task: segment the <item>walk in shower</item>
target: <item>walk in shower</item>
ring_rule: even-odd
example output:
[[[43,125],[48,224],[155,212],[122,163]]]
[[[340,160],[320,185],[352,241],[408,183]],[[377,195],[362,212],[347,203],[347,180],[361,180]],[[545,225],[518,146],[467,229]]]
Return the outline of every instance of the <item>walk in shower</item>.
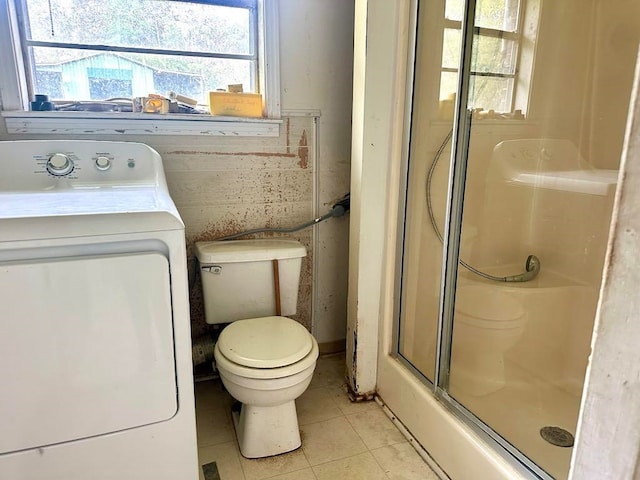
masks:
[[[400,240],[402,255],[398,277],[400,293],[394,339],[397,356],[453,412],[531,477],[567,479],[599,292],[640,32],[640,3],[635,0],[436,0],[417,2],[415,48],[407,141],[406,194]]]

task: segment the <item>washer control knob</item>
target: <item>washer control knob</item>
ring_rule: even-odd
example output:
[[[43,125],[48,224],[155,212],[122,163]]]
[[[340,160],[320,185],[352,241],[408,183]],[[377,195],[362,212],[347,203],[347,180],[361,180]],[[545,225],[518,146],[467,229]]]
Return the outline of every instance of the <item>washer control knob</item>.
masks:
[[[70,157],[62,153],[55,153],[49,157],[46,165],[47,171],[53,175],[59,176],[66,175],[73,171],[74,167],[73,162]]]
[[[111,166],[111,159],[105,156],[98,156],[95,161],[95,166],[96,164],[97,169],[104,171],[104,170],[108,170]]]

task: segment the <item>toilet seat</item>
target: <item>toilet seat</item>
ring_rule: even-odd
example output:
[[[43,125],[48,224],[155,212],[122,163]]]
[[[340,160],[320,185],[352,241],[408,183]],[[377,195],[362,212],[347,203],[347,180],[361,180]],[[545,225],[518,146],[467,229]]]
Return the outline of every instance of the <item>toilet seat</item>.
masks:
[[[286,377],[301,372],[314,364],[318,356],[318,345],[314,338],[301,324],[285,317],[275,316],[241,320],[232,323],[222,331],[215,347],[217,353],[216,358],[219,367],[237,375],[249,378],[261,378],[265,379]]]

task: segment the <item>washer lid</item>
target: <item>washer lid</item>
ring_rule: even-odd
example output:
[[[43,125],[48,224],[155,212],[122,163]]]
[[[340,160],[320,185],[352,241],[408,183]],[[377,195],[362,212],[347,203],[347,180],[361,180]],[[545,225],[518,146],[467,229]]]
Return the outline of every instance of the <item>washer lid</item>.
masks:
[[[311,351],[313,344],[311,335],[302,325],[286,317],[274,316],[241,320],[234,322],[222,330],[218,340],[218,347],[221,354],[234,363],[252,368],[276,368],[292,364],[302,359]]]

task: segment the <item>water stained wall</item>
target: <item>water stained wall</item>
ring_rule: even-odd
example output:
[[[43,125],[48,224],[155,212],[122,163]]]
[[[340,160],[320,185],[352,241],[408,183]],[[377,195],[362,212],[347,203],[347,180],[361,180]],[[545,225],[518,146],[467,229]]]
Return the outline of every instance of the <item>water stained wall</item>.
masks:
[[[304,172],[317,171],[317,208],[319,213],[324,213],[349,190],[350,173],[353,17],[354,3],[341,0],[277,0],[279,13],[280,65],[280,95],[283,112],[305,115],[319,115],[318,123],[321,134],[316,138],[310,126],[314,122],[309,116],[287,123],[285,117],[278,138],[227,138],[205,135],[192,136],[124,135],[95,135],[96,139],[144,142],[157,149],[163,156],[172,194],[182,197],[177,202],[192,240],[200,232],[209,239],[216,231],[243,225],[265,216],[270,224],[285,214],[293,221],[304,218],[312,210],[312,189],[304,187]],[[313,287],[316,299],[313,329],[319,344],[332,346],[329,350],[343,348],[346,329],[346,302],[348,259],[348,232],[349,216],[317,225],[318,240],[317,265]],[[4,119],[0,117],[0,140],[48,138],[44,135],[21,136],[7,133]],[[206,188],[192,179],[207,172],[215,188]],[[87,134],[59,133],[47,137],[57,139],[88,138]],[[264,190],[257,194],[256,181],[259,176],[264,181]],[[272,201],[251,205],[254,199],[266,198]],[[232,187],[241,187],[242,191],[234,191]],[[195,332],[200,325],[196,319]],[[311,320],[302,320],[308,326]],[[185,189],[193,189],[189,195]]]
[[[185,148],[186,141],[174,142],[169,139],[155,142],[154,146],[162,156],[170,193],[185,223],[188,259],[193,260],[193,246],[195,242],[212,240],[224,236],[255,228],[291,227],[313,218],[313,204],[315,153],[315,122],[313,117],[288,117],[283,120],[280,137],[235,137],[197,138]],[[298,240],[306,246],[308,254],[303,261],[301,282],[296,319],[311,330],[312,261],[313,257],[312,230],[308,229],[286,236]],[[195,282],[191,289],[191,310],[193,337],[207,330],[203,315],[202,294],[199,283]],[[190,270],[194,269],[194,262],[190,260]]]
[[[284,117],[277,137],[201,136],[119,135],[99,135],[96,140],[142,142],[158,151],[162,158],[169,191],[185,224],[188,268],[194,273],[193,246],[196,241],[215,239],[222,236],[254,228],[295,226],[314,217],[314,170],[316,166],[316,116],[301,115]],[[313,251],[312,230],[308,229],[288,236],[305,244],[308,254],[303,262],[297,314],[293,318],[312,330]],[[196,337],[212,328],[205,323],[200,280],[196,276],[190,287],[192,337]],[[0,135],[0,140],[61,138],[54,135]],[[321,295],[331,295],[330,291],[321,290]]]

